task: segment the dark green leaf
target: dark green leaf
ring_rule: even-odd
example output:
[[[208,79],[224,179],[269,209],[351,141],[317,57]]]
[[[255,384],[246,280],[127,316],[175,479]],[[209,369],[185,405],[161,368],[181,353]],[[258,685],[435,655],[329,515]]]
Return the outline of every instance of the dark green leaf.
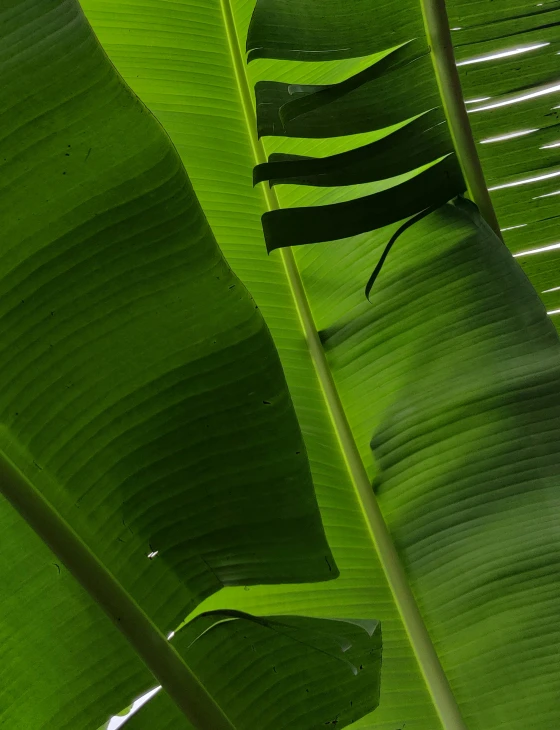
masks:
[[[379,703],[382,646],[380,624],[374,621],[330,620],[292,616],[255,617],[235,611],[218,611],[198,616],[172,639],[178,651],[183,654],[208,688],[226,710],[238,730],[322,730],[326,727],[343,728],[374,709]],[[176,730],[189,729],[164,694],[160,694],[134,717],[126,728],[147,727],[151,718],[157,727],[172,727]],[[267,699],[256,703],[255,698]]]
[[[409,65],[429,55],[429,50],[423,42],[409,42],[395,49],[371,66],[339,83],[321,88],[312,89],[312,93],[305,93],[307,87],[289,86],[288,93],[296,95],[295,99],[284,104],[280,109],[280,119],[284,126],[301,116],[322,108],[334,102],[359,89],[363,86],[389,73],[394,73],[400,70],[405,74],[408,70]]]
[[[374,431],[377,497],[422,610],[468,727],[521,729],[556,726],[559,715],[556,693],[559,678],[556,606],[560,600],[557,566],[560,555],[560,495],[558,491],[560,422],[560,343],[540,300],[510,254],[467,201],[445,206],[405,232],[396,244],[367,303],[356,285],[367,278],[386,239],[385,231],[323,247],[319,256],[312,246],[295,251],[314,314],[324,328],[325,349],[345,410],[359,444],[368,443]],[[415,724],[430,730],[441,725],[418,720]],[[371,728],[379,721],[379,714],[370,719]],[[513,659],[521,651],[523,662]]]
[[[253,184],[269,180],[271,186],[284,183],[319,186],[338,186],[351,185],[395,177],[425,165],[454,151],[446,121],[440,109],[435,109],[422,115],[381,139],[368,145],[335,155],[318,158],[276,153],[270,156],[269,161],[254,168]]]
[[[258,82],[255,89],[257,104],[257,123],[259,136],[307,137],[312,138],[341,136],[381,129],[404,121],[440,105],[440,99],[429,54],[412,57],[403,68],[389,69],[378,76],[374,72],[378,64],[352,78],[333,86],[313,86],[264,81]],[[280,111],[305,101],[313,111],[283,121]],[[381,67],[383,72],[385,63],[380,61]],[[400,53],[408,52],[406,46]]]
[[[450,199],[463,192],[465,188],[461,171],[453,154],[410,180],[378,193],[353,200],[330,205],[282,209],[265,213],[263,217],[263,226],[268,252],[282,247],[337,240],[380,228],[415,214],[428,207],[442,205]]]
[[[0,364],[3,386],[0,398],[0,450],[51,505],[161,631],[166,633],[205,597],[225,585],[328,580],[338,575],[319,515],[304,444],[276,349],[256,303],[224,260],[177,153],[162,128],[116,73],[74,0],[6,1],[0,5],[0,128],[2,251],[0,261]],[[122,695],[148,675],[98,608],[75,586],[49,550],[40,550],[27,525],[2,501],[3,531],[14,545],[4,549],[2,580],[6,590],[0,618],[0,664],[4,670],[0,723],[17,730],[76,728],[77,704],[87,709],[97,705],[88,722],[123,707]],[[61,645],[53,653],[51,633]]]
[[[348,58],[368,55],[408,41],[423,34],[423,23],[420,3],[413,0],[405,0],[395,5],[391,0],[383,0],[373,3],[368,0],[354,0],[350,5],[335,0],[258,0],[250,25],[247,40],[248,61],[259,58],[273,58],[306,61],[319,61]]]

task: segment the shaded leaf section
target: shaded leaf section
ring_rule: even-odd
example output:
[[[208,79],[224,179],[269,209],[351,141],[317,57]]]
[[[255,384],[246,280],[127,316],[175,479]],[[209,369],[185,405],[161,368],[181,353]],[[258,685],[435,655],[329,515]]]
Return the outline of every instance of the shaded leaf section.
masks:
[[[248,61],[260,58],[270,58],[305,61],[324,61],[368,55],[423,35],[423,23],[420,4],[412,0],[405,0],[397,5],[387,0],[380,0],[374,4],[367,0],[356,0],[347,4],[332,0],[258,0],[250,23],[247,40]]]
[[[330,187],[357,184],[386,179],[398,176],[427,164],[452,152],[453,146],[447,124],[440,108],[426,113],[408,123],[399,129],[372,143],[340,154],[319,158],[278,153],[270,155],[269,162],[254,167],[253,184],[269,180],[271,187],[278,184],[293,184]]]
[[[451,24],[460,23],[469,28],[482,28],[486,26],[494,27],[512,21],[521,27],[526,23],[541,22],[546,19],[558,9],[558,4],[557,0],[545,3],[534,3],[529,0],[493,0],[489,4],[488,0],[451,0],[449,13]]]
[[[224,585],[327,580],[338,575],[320,520],[304,444],[275,347],[257,305],[224,261],[181,162],[166,133],[115,72],[75,0],[9,0],[0,6],[0,70],[3,88],[0,104],[0,227],[3,233],[0,254],[0,369],[3,385],[0,397],[0,449],[67,522],[161,631],[167,633],[193,606]],[[64,568],[39,553],[41,570],[32,570],[38,549],[28,528],[17,521],[10,533],[25,577],[25,591],[7,557],[0,565],[3,585],[13,586],[0,611],[0,630],[18,641],[1,641],[0,662],[5,676],[0,705],[1,723],[14,728],[76,728],[76,708],[98,702],[90,720],[123,707],[133,685],[140,690],[146,673],[119,639],[110,623],[64,576]],[[51,634],[62,642],[49,667],[37,655],[52,649]],[[23,628],[14,634],[18,611]],[[116,707],[116,689],[123,695]]]
[[[415,366],[377,429],[371,444],[380,467],[377,492],[404,560],[410,566],[413,583],[423,594],[424,611],[436,641],[446,656],[452,651],[465,662],[460,675],[470,681],[473,672],[481,672],[487,692],[501,698],[498,716],[503,724],[522,729],[535,712],[532,724],[554,725],[559,715],[554,697],[560,678],[553,659],[559,645],[554,616],[560,595],[556,566],[560,552],[560,509],[558,441],[560,437],[560,348],[554,328],[528,281],[505,248],[482,223],[476,208],[464,200],[457,205],[470,228],[469,234],[441,254],[431,269],[446,261],[456,273],[453,296],[440,314],[437,335],[424,332],[425,350],[416,349]],[[452,608],[441,593],[433,596],[427,586],[438,584],[446,594],[460,574],[463,591]],[[468,644],[477,634],[476,624],[465,625],[464,617],[470,614],[487,627],[481,652]],[[420,287],[411,271],[406,280],[413,301]],[[511,652],[523,651],[524,661],[511,667]],[[439,555],[426,556],[437,542]],[[431,307],[427,314],[434,319],[438,313]]]
[[[375,283],[392,248],[400,236],[409,228],[428,215],[434,212],[438,208],[429,207],[411,218],[407,221],[394,233],[384,249],[379,261],[371,275],[365,287],[365,296],[369,301],[372,288]]]
[[[281,122],[285,125],[303,115],[311,112],[335,101],[390,72],[396,72],[402,69],[405,70],[408,65],[429,54],[429,50],[422,41],[407,43],[391,51],[371,66],[339,83],[318,88],[313,93],[305,94],[305,87],[301,88],[297,85],[289,86],[288,91],[296,97],[293,101],[289,101],[280,108],[280,114]]]
[[[325,247],[320,258],[309,248],[296,251],[315,316],[321,318],[325,348],[349,422],[366,457],[371,440],[378,469],[373,486],[428,628],[468,726],[520,730],[530,727],[556,727],[560,718],[557,695],[560,679],[557,609],[560,599],[557,565],[560,553],[560,344],[554,327],[526,276],[471,203],[460,199],[420,221],[400,237],[371,294],[371,304],[361,300],[362,292],[352,293],[350,284],[370,273],[372,244],[384,246],[386,232]]]
[[[217,611],[199,615],[175,636],[172,641],[229,716],[238,730],[322,730],[326,727],[345,727],[375,709],[379,702],[382,647],[381,627],[378,621],[352,620],[332,620],[294,616],[255,617],[238,611]],[[150,727],[181,729],[190,727],[176,712],[166,695],[160,693],[135,715],[127,725],[128,730],[138,730]]]
[[[419,41],[411,46],[404,46],[367,69],[338,84],[317,86],[292,84],[270,81],[259,81],[255,87],[257,110],[257,127],[259,136],[278,136],[312,138],[334,137],[360,133],[381,129],[400,123],[430,109],[437,107],[441,103],[428,50],[418,50],[424,45]]]
[[[494,42],[511,38],[515,41],[522,34],[533,31],[546,31],[560,25],[560,8],[556,2],[556,7],[547,7],[550,3],[532,6],[532,13],[519,15],[514,13],[508,17],[495,19],[487,15],[486,22],[465,26],[455,26],[453,38],[455,48],[483,41],[490,41]],[[451,25],[460,23],[454,1],[447,4]]]
[[[462,174],[454,154],[448,156],[412,179],[383,191],[357,199],[329,205],[281,209],[265,213],[262,218],[264,232],[268,252],[283,247],[337,240],[380,228],[417,213],[428,207],[441,205],[465,190]]]

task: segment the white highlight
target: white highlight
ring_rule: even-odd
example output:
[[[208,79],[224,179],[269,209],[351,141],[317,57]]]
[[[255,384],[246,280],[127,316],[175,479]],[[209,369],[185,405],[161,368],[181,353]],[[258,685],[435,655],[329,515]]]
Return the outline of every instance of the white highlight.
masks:
[[[153,551],[151,552],[146,556],[150,559],[154,559],[153,558],[158,555],[159,551],[155,550],[157,551]]]
[[[553,192],[546,194],[544,194],[539,196],[533,197],[533,200],[549,197],[553,196],[560,195],[560,190],[558,191]]]
[[[535,98],[558,92],[560,91],[560,83],[556,83],[549,86],[539,88],[534,91],[519,95],[505,100],[499,101],[473,109],[468,110],[468,113],[473,113],[481,111],[490,110],[497,108],[511,105]]]
[[[552,310],[547,312],[548,315],[554,315],[560,313],[560,309],[556,309],[558,310]]]
[[[556,243],[543,247],[529,250],[513,254],[513,257],[520,257],[524,256],[531,255],[556,249],[560,249],[560,243]]]
[[[557,142],[553,143],[541,146],[540,149],[547,149],[556,148],[560,147],[560,142]]]
[[[542,291],[543,295],[545,293],[549,293],[560,290],[560,286],[546,290]]]
[[[175,636],[175,631],[171,631],[167,636],[167,639],[170,640]]]
[[[528,178],[523,180],[520,180],[496,186],[489,188],[490,191],[519,186],[536,182],[560,176],[560,171],[556,171],[558,172],[550,173],[532,178]]]
[[[523,47],[520,47],[507,51],[498,52],[477,57],[463,61],[458,62],[456,66],[461,66],[468,65],[490,61],[518,55],[532,51],[550,45],[550,42],[545,42]]]
[[[466,100],[465,103],[466,104],[480,103],[491,99],[491,97],[481,97],[479,98],[472,99],[470,100]]]
[[[526,224],[521,224],[519,225],[513,226],[500,229],[502,233],[503,232],[504,232],[525,227],[528,225]]]
[[[527,135],[538,131],[538,129],[530,129],[511,133],[504,135],[496,137],[489,138],[480,141],[481,144],[485,144],[490,143],[503,141]]]
[[[128,713],[123,716],[115,716],[111,718],[107,727],[107,730],[116,730],[122,726],[134,714],[156,694],[162,689],[160,685],[137,699],[132,705]]]

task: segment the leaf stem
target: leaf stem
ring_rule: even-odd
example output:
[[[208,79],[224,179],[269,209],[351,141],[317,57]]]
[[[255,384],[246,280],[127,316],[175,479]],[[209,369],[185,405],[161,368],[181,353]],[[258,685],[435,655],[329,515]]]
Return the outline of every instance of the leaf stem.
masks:
[[[426,34],[431,50],[431,55],[444,109],[451,133],[456,152],[471,199],[475,202],[484,218],[501,240],[502,236],[497,218],[485,180],[467,112],[455,58],[445,0],[421,0]]]
[[[6,456],[0,451],[0,492],[38,535],[58,557],[81,585],[100,606],[126,638],[165,690],[197,730],[236,730],[174,648],[112,574],[100,561],[57,511]]]

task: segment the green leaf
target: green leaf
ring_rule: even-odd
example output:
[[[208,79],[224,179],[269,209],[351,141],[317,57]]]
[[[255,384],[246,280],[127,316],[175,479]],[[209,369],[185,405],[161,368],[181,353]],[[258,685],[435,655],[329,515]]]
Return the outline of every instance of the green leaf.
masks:
[[[483,100],[469,105],[470,119],[478,146],[482,163],[489,183],[494,204],[506,242],[512,251],[545,248],[559,241],[558,219],[550,221],[559,213],[554,198],[539,197],[560,189],[559,178],[546,177],[560,168],[560,147],[548,147],[560,140],[560,91],[557,62],[560,45],[559,27],[560,11],[556,3],[530,6],[521,2],[468,3],[451,0],[448,4],[451,26],[462,29],[454,32],[461,80],[466,98]],[[519,260],[550,312],[556,310],[558,303],[545,296],[544,291],[560,284],[560,258],[545,252]],[[518,188],[498,187],[523,180],[534,180]],[[521,226],[524,240],[520,242],[517,226]],[[519,137],[510,136],[520,132],[526,133]],[[558,324],[558,317],[552,319]]]
[[[213,702],[163,636],[206,597],[224,585],[329,580],[338,572],[325,538],[301,434],[276,350],[257,305],[223,259],[179,158],[164,131],[115,72],[74,0],[56,0],[47,3],[10,0],[0,11],[0,57],[3,79],[1,152],[3,189],[0,212],[4,237],[0,275],[1,364],[4,386],[1,399],[0,464],[2,492],[103,608],[190,717],[204,726],[229,727]],[[24,591],[31,600],[21,608],[16,656],[11,641],[3,644],[2,662],[10,676],[2,704],[2,721],[12,727],[71,727],[80,695],[91,686],[97,710],[86,718],[93,727],[123,705],[122,689],[146,680],[146,673],[82,592],[57,579],[61,565],[44,568],[46,557],[33,540],[26,548],[30,530],[3,504],[14,542],[30,561],[38,549],[42,570],[30,571]],[[58,664],[43,677],[43,665],[33,659],[41,644],[35,639],[58,604],[69,602],[60,619]],[[73,617],[80,599],[93,614],[94,626]],[[120,669],[126,678],[111,691],[104,676]],[[0,617],[3,633],[10,633],[13,617],[9,608]],[[21,699],[37,682],[41,705]],[[63,638],[65,629],[81,640],[79,650]],[[14,587],[13,565],[6,561],[4,578]],[[91,659],[82,658],[90,645],[98,645]],[[82,664],[90,669],[85,688]]]
[[[267,212],[263,216],[263,227],[268,252],[284,246],[294,246],[349,237],[385,226],[417,213],[432,205],[443,205],[450,197],[464,192],[464,182],[455,155],[451,155],[418,175],[400,184],[369,196],[330,205],[281,209]]]
[[[324,0],[320,4],[313,0],[303,0],[296,4],[285,0],[258,0],[247,36],[247,48],[249,59],[270,58],[310,61],[320,61],[365,56],[417,37],[422,34],[422,17],[419,3],[409,0],[395,4],[389,0],[383,0],[374,5],[366,0],[356,0],[349,6],[342,5],[335,0]]]
[[[422,362],[445,355],[437,341],[464,334],[474,349],[480,341],[491,352],[524,338],[522,322],[502,300],[505,292],[531,303],[545,344],[550,338],[551,360],[556,362],[559,349],[534,293],[509,257],[505,282],[480,252],[499,245],[482,223],[450,205],[419,223],[398,240],[372,292],[373,307],[363,298],[363,287],[394,227],[337,242],[273,253],[267,260],[259,226],[260,213],[281,203],[289,207],[340,202],[346,197],[339,189],[289,186],[259,191],[250,188],[252,162],[266,163],[265,147],[256,139],[252,106],[241,51],[253,3],[239,0],[233,4],[237,30],[228,4],[193,2],[174,7],[154,0],[128,5],[89,0],[84,5],[111,57],[171,133],[193,173],[193,182],[229,259],[255,295],[278,344],[308,449],[325,525],[342,574],[338,581],[316,586],[227,589],[206,602],[205,608],[233,606],[256,613],[304,613],[317,616],[356,615],[381,619],[384,633],[383,681],[379,708],[355,727],[379,730],[394,730],[404,724],[422,730],[457,727],[526,730],[527,724],[554,726],[559,722],[554,689],[558,680],[555,661],[554,557],[533,573],[518,558],[536,551],[541,538],[532,518],[555,521],[540,491],[525,484],[516,531],[517,547],[496,566],[489,548],[499,549],[499,527],[510,519],[510,498],[490,500],[486,484],[475,475],[471,487],[493,511],[483,533],[469,518],[468,506],[451,495],[428,549],[411,534],[403,570],[381,521],[376,521],[369,480],[377,474],[368,444],[404,385],[414,379]],[[284,82],[317,85],[339,82],[340,73],[316,64],[284,65],[263,61],[250,65],[251,82],[268,77]],[[454,535],[476,547],[466,581],[501,571],[512,580],[500,582],[498,597],[476,588],[463,592],[460,557],[446,542]],[[351,150],[359,140],[278,140],[266,140],[266,152],[326,156]],[[418,663],[432,656],[434,646],[464,721],[441,720],[438,713],[449,699],[449,690],[426,683]],[[306,338],[324,390],[322,394],[305,353],[299,321],[286,287],[285,270],[294,289]],[[414,595],[428,631],[428,645],[403,625],[414,605]],[[385,516],[407,536],[398,515],[413,508],[405,483],[399,500]],[[320,5],[290,4],[301,27],[314,27],[309,13]],[[155,709],[137,717],[136,728],[153,728],[160,717]],[[367,4],[372,14],[379,12],[400,12],[400,6]],[[429,526],[431,514],[420,502],[414,517]],[[553,527],[543,542],[552,554],[559,545]],[[360,71],[364,60],[345,64],[343,79]],[[343,327],[345,348],[329,349],[338,331]],[[477,280],[493,295],[478,304]],[[540,356],[529,360],[536,372],[548,373]],[[520,587],[525,580],[535,582],[527,601]],[[529,378],[523,391],[538,412]],[[455,281],[462,291],[458,317],[454,301]],[[447,372],[437,384],[439,397],[446,395]],[[517,427],[524,429],[533,416],[520,413]],[[328,355],[327,366],[316,331],[320,329]],[[407,40],[405,36],[379,45],[383,49]],[[419,481],[430,500],[429,483]],[[340,33],[341,23],[332,25],[332,33]],[[468,364],[470,350],[460,350]]]
[[[2,554],[0,563],[3,587],[0,602],[1,675],[2,679],[0,722],[13,729],[41,728],[52,730],[97,727],[111,714],[115,714],[139,691],[149,688],[154,682],[153,677],[120,633],[114,629],[100,608],[33,531],[3,498],[0,502],[0,528],[2,532]]]
[[[227,711],[238,730],[285,728],[296,730],[313,730],[330,726],[345,727],[374,709],[379,702],[379,682],[381,666],[381,631],[377,622],[310,619],[287,616],[254,617],[231,611],[220,611],[198,616],[174,637],[178,649]],[[127,725],[127,730],[150,726],[158,727],[189,728],[165,694],[160,693],[135,715]],[[255,697],[266,699],[255,703]]]
[[[453,148],[445,120],[440,109],[434,109],[407,123],[375,142],[338,154],[320,158],[308,156],[278,153],[270,155],[270,162],[255,166],[253,177],[254,184],[269,180],[271,186],[279,184],[291,184],[321,186],[333,186],[352,185],[395,177],[414,170],[433,161],[434,157],[444,157],[452,152]]]
[[[376,283],[371,306],[363,299],[363,286],[394,227],[336,243],[282,251],[267,258],[260,228],[260,213],[281,203],[288,206],[340,202],[346,193],[332,189],[292,186],[263,191],[251,189],[251,166],[266,162],[264,147],[256,138],[252,106],[241,51],[253,2],[234,0],[235,28],[229,3],[189,1],[178,4],[154,0],[84,0],[84,5],[113,61],[169,131],[189,168],[195,189],[228,259],[256,298],[277,343],[305,439],[327,533],[341,571],[341,579],[316,586],[228,588],[208,601],[203,608],[236,606],[256,613],[299,613],[380,618],[384,632],[383,682],[379,709],[355,727],[380,730],[452,728],[495,730],[558,726],[557,602],[556,555],[558,548],[554,487],[527,481],[520,491],[516,473],[510,473],[512,492],[500,500],[480,478],[485,449],[469,449],[463,432],[460,442],[469,489],[467,502],[446,490],[440,504],[429,480],[432,461],[421,471],[421,452],[410,455],[416,469],[403,485],[400,477],[379,485],[380,504],[392,532],[386,532],[369,485],[377,473],[369,448],[372,433],[390,434],[393,402],[402,405],[414,378],[433,387],[428,368],[441,375],[433,398],[439,415],[450,373],[437,365],[453,335],[467,364],[486,351],[492,358],[488,384],[493,387],[511,349],[525,376],[515,394],[525,394],[525,410],[501,407],[496,433],[524,433],[541,419],[554,439],[557,417],[543,418],[534,378],[554,383],[559,348],[533,292],[504,253],[487,262],[486,249],[499,247],[482,222],[449,206],[401,236]],[[379,51],[407,41],[406,20],[419,17],[419,4],[367,3],[376,26],[348,13],[345,5],[333,2],[339,17],[353,17],[352,38],[363,28],[372,44],[380,37]],[[273,77],[281,82],[321,85],[336,83],[359,72],[371,59],[342,62],[337,69],[262,61],[250,65],[251,82]],[[379,138],[365,134],[360,140],[266,140],[268,153],[335,155]],[[529,438],[513,459],[529,452],[543,471],[552,463],[538,438]],[[424,677],[433,657],[438,657],[453,694]],[[443,490],[456,475],[456,463],[438,459],[438,481]],[[456,425],[440,428],[431,411],[432,455]],[[300,27],[313,27],[310,12],[322,5],[315,2],[296,15]],[[441,710],[451,708],[455,697],[464,721],[441,720]],[[486,522],[470,518],[474,500],[483,505]],[[139,728],[165,727],[155,713]],[[336,333],[344,328],[345,347],[336,348]],[[316,333],[320,329],[328,352],[328,364]],[[330,37],[340,34],[343,23],[333,23]],[[457,551],[447,541],[454,535],[460,547]],[[478,297],[478,282],[490,296]],[[503,539],[507,549],[494,561]],[[415,620],[409,620],[416,604],[420,608]],[[399,535],[398,552],[390,537]],[[383,441],[375,442],[383,459]],[[524,308],[514,308],[518,296]]]
[[[553,656],[557,649],[555,605],[560,595],[554,564],[557,559],[559,517],[557,488],[559,464],[556,446],[560,425],[560,376],[558,340],[532,288],[509,255],[465,202],[457,209],[447,206],[401,236],[372,293],[373,308],[361,303],[357,293],[348,294],[349,283],[367,274],[364,254],[371,241],[347,242],[317,257],[303,250],[298,257],[313,309],[325,324],[322,334],[328,358],[357,443],[365,445],[375,425],[376,493],[429,629],[451,681],[467,727],[554,725],[558,717],[554,690],[558,683]],[[511,661],[516,652],[523,653],[523,662]]]
[[[259,136],[276,135],[291,137],[329,137],[363,133],[401,123],[420,113],[427,111],[439,105],[440,101],[431,61],[427,49],[421,44],[413,49],[405,46],[380,60],[371,67],[337,84],[323,86],[260,81],[256,84],[257,122]],[[418,102],[420,98],[423,106],[419,109]]]

